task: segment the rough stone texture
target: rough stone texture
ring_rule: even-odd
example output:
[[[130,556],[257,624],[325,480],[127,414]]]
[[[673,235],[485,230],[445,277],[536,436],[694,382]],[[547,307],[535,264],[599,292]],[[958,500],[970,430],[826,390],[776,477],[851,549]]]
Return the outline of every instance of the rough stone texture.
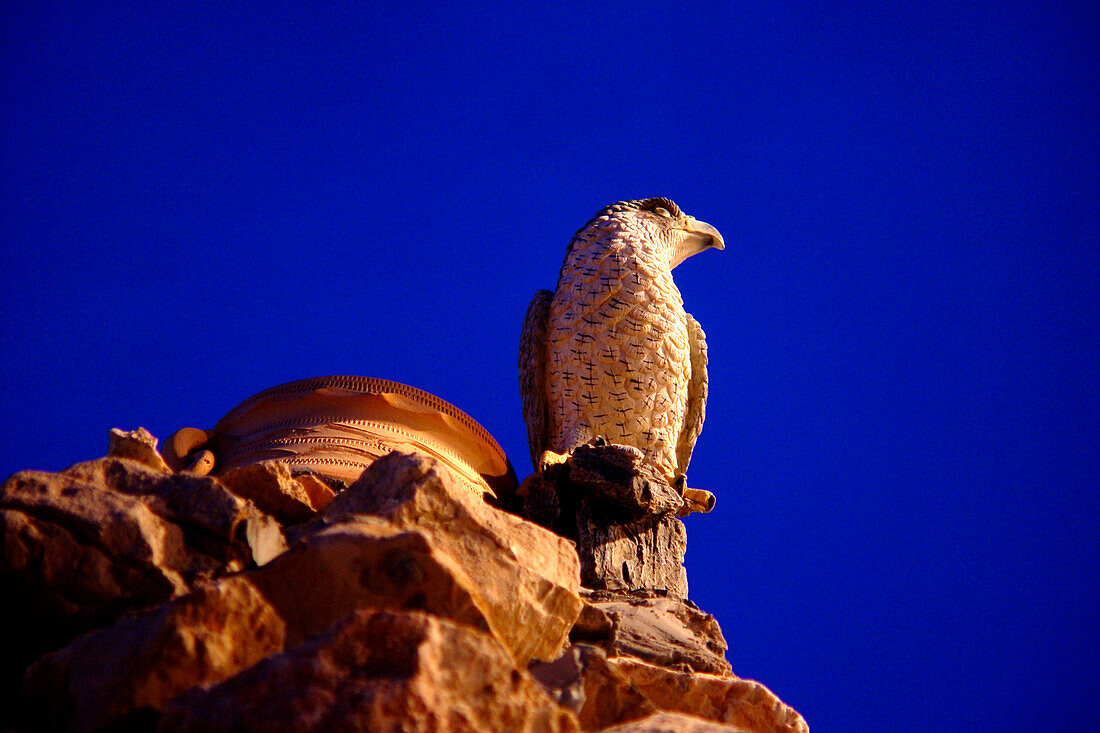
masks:
[[[618,584],[663,583],[675,588],[584,591],[580,597],[580,562],[569,540],[484,502],[439,460],[419,454],[388,454],[332,499],[330,485],[314,475],[293,476],[282,466],[251,466],[233,474],[227,482],[252,502],[233,493],[220,477],[171,472],[156,462],[155,440],[144,431],[112,434],[112,456],[74,466],[59,475],[24,471],[0,486],[0,590],[17,634],[10,635],[0,665],[0,730],[806,731],[805,722],[761,685],[729,675],[725,642],[715,620],[678,596],[675,582],[659,581],[681,571],[682,543],[660,542],[675,520],[676,488],[644,477],[633,453],[615,446],[591,446],[537,478],[550,526],[570,528],[591,562],[603,562],[604,574],[588,577],[591,584],[615,585],[611,565],[627,563]],[[286,521],[289,550],[276,517],[260,511],[256,503]],[[184,434],[177,451],[190,457]]]
[[[241,575],[198,590],[156,612],[128,616],[112,628],[82,636],[66,648],[43,658],[30,667],[23,682],[23,700],[32,709],[37,727],[53,730],[88,731],[147,727],[167,702],[197,684],[221,681],[284,647],[284,624],[258,590]]]
[[[253,562],[260,564],[267,561],[273,545],[281,545],[282,536],[277,524],[251,504],[234,495],[214,478],[184,474],[165,475],[124,459],[105,458],[74,465],[58,476],[102,487],[115,492],[135,497],[148,505],[153,512],[181,528],[188,544],[198,551],[224,562],[226,571],[235,571]]]
[[[752,733],[808,733],[808,727],[802,716],[781,701],[767,688],[758,682],[726,676],[674,671],[626,657],[608,659],[608,664],[624,676],[656,707],[662,710],[686,713],[744,728]]]
[[[600,730],[629,721],[638,721],[659,710],[705,718],[747,733],[807,733],[805,721],[760,683],[733,677],[673,670],[655,666],[629,656],[608,657],[600,647],[578,643],[573,645],[556,661],[531,665],[530,671],[560,704],[576,713],[584,730]],[[651,719],[650,724],[671,725],[675,718]],[[644,726],[636,730],[650,730]]]
[[[639,454],[623,446],[603,445],[581,445],[576,448],[566,465],[569,483],[582,488],[582,496],[590,511],[608,519],[625,522],[634,521],[650,515],[657,516],[679,513],[684,504],[682,495],[669,485],[652,465],[645,462]]]
[[[419,527],[448,538],[447,550],[468,575],[479,580],[478,592],[493,632],[522,667],[532,658],[553,659],[565,648],[569,631],[580,612],[578,556],[571,544],[560,536],[475,498],[444,464],[426,455],[393,453],[374,462],[358,481],[328,504],[320,520],[329,522],[343,515],[367,514],[381,516],[401,527]]]
[[[293,471],[293,477],[301,486],[308,498],[310,506],[315,512],[322,510],[334,498],[336,493],[345,489],[346,485],[326,478],[311,471]]]
[[[588,588],[616,590],[657,589],[682,597],[687,597],[688,589],[686,570],[682,565],[686,550],[686,530],[682,522],[674,517],[665,515],[647,517],[635,522],[620,524],[593,520],[579,521],[578,547],[581,564],[582,583]]]
[[[273,516],[286,525],[307,521],[332,500],[335,494],[326,484],[315,477],[307,474],[293,476],[290,467],[285,464],[270,462],[262,462],[228,470],[218,475],[218,479],[232,492],[238,496],[250,500],[261,510]]]
[[[534,663],[529,670],[534,678],[538,680],[558,703],[576,713],[584,730],[599,730],[609,725],[646,716],[657,710],[620,672],[608,665],[604,651],[597,647],[585,644],[573,644],[555,661]]]
[[[160,515],[139,498],[118,493],[98,484],[63,474],[24,472],[13,475],[0,489],[0,523],[3,529],[2,564],[6,582],[17,581],[22,592],[9,595],[13,602],[33,605],[31,616],[42,614],[67,622],[73,632],[108,622],[122,612],[172,598],[188,591],[189,581],[214,574],[222,565],[217,558],[190,552],[182,529]]]
[[[361,610],[323,635],[289,652],[270,657],[248,671],[209,690],[196,689],[171,704],[159,724],[161,733],[189,731],[306,731],[387,730],[409,732],[459,731],[517,733],[579,730],[573,714],[554,704],[528,675],[514,668],[508,655],[489,636],[449,621],[424,614]]]
[[[582,584],[587,588],[617,590],[660,590],[683,597],[687,596],[687,580],[683,560],[686,550],[686,531],[675,515],[683,513],[688,503],[683,499],[682,490],[668,484],[654,467],[644,461],[639,451],[628,446],[594,443],[577,447],[567,459],[526,480],[520,490],[524,497],[521,511],[524,516],[575,541],[581,562]]]
[[[212,479],[170,473],[133,459],[115,455],[75,465],[60,473],[25,471],[11,476],[0,488],[0,579],[8,622],[21,631],[8,641],[0,665],[0,684],[9,695],[18,685],[19,676],[36,657],[63,646],[77,634],[112,624],[121,614],[180,597],[198,584],[266,560],[286,548],[277,523]],[[156,443],[155,438],[140,430],[130,434],[113,432],[113,449],[120,454],[142,455]]]
[[[153,436],[143,427],[133,431],[124,431],[118,428],[114,428],[110,431],[108,457],[129,458],[161,472],[170,473],[171,469],[157,450],[157,439]]]
[[[730,674],[731,668],[725,657],[727,645],[716,620],[687,600],[640,591],[628,594],[599,591],[584,591],[585,606],[571,633],[573,642],[586,642],[600,646],[611,656],[633,656],[660,666],[720,674]]]
[[[484,630],[489,629],[474,583],[425,530],[402,530],[379,518],[367,516],[321,529],[297,542],[292,549],[263,567],[218,581],[170,604],[152,616],[124,619],[114,627],[79,639],[65,649],[38,662],[28,674],[28,700],[43,713],[56,701],[55,719],[63,728],[90,722],[90,730],[106,725],[122,725],[131,715],[154,713],[173,697],[198,684],[221,681],[268,654],[302,643],[361,608],[421,609]],[[239,646],[243,658],[221,662],[218,655]]]
[[[8,635],[0,664],[0,721],[4,711],[14,709],[20,677],[27,666],[44,653],[59,648],[80,632],[109,624],[125,609],[143,607],[185,592],[187,585],[183,575],[191,565],[183,551],[182,532],[154,514],[140,501],[91,486],[69,500],[49,493],[50,480],[26,471],[13,477],[4,487],[0,511],[0,582],[4,599],[6,622],[15,632]]]
[[[290,550],[266,566],[246,574],[270,601],[287,625],[286,637],[289,645],[300,643],[360,608],[418,609],[444,616],[483,630],[489,629],[488,614],[479,596],[480,584],[497,581],[489,576],[473,580],[451,557],[449,539],[422,528],[402,529],[378,517],[361,516],[323,528],[302,538]]]
[[[635,720],[608,728],[603,729],[603,733],[755,733],[755,731],[738,726],[714,722],[691,715],[665,711],[661,711],[639,720]]]

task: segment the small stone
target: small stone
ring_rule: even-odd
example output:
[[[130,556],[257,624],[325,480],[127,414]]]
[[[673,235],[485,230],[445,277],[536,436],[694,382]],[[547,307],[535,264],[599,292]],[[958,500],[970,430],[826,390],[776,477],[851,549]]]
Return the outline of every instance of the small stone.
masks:
[[[328,505],[335,496],[336,492],[331,484],[319,475],[311,472],[298,472],[293,475],[306,493],[310,506],[315,512],[321,510]],[[341,490],[347,486],[340,486]]]
[[[266,515],[259,514],[254,516],[247,517],[240,523],[237,535],[242,538],[249,548],[252,561],[256,566],[263,566],[286,551],[288,546],[287,541],[276,520]]]
[[[118,428],[110,430],[108,456],[133,460],[143,464],[159,472],[170,473],[171,469],[157,450],[158,440],[143,427],[133,431],[125,431]]]
[[[228,470],[217,477],[232,493],[252,502],[262,511],[273,516],[284,524],[296,524],[312,518],[319,509],[300,477],[292,476],[289,466],[275,462],[260,462]],[[317,485],[322,483],[313,478],[309,485],[315,496],[322,496]],[[333,494],[329,489],[329,501]],[[312,477],[303,477],[308,481]]]

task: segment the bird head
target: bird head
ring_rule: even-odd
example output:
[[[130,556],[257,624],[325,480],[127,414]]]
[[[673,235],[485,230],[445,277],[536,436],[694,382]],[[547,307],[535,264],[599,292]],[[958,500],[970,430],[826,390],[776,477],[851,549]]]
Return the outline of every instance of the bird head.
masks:
[[[602,209],[586,227],[595,225],[602,229],[617,229],[642,241],[667,259],[670,270],[691,256],[709,248],[724,249],[724,241],[720,233],[712,226],[687,215],[673,202],[665,197],[616,202]]]

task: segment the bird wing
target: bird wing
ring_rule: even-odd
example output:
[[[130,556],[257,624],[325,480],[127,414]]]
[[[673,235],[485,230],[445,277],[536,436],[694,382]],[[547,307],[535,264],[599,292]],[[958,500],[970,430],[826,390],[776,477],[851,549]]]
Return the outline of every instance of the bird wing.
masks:
[[[533,466],[538,472],[540,458],[547,445],[548,404],[546,383],[547,343],[547,331],[550,306],[553,294],[550,290],[538,290],[526,311],[520,342],[519,367],[520,392]]]
[[[691,366],[691,375],[688,387],[688,398],[682,431],[676,449],[678,473],[682,474],[686,472],[695,443],[701,431],[705,415],[705,409],[708,391],[707,365],[708,359],[704,332],[698,323],[690,314],[686,314]]]

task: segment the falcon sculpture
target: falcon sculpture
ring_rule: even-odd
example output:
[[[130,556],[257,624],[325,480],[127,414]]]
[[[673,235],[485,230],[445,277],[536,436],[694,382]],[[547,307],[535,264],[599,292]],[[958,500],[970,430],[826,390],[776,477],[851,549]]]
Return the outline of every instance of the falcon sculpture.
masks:
[[[539,290],[527,310],[522,331],[519,364],[521,394],[532,460],[536,471],[563,460],[577,447],[598,436],[613,444],[632,446],[670,482],[684,485],[686,469],[703,423],[707,393],[707,355],[704,332],[684,309],[681,295],[672,278],[672,269],[691,256],[709,248],[724,249],[723,239],[716,229],[685,214],[666,197],[616,202],[601,210],[571,239],[555,291]]]

